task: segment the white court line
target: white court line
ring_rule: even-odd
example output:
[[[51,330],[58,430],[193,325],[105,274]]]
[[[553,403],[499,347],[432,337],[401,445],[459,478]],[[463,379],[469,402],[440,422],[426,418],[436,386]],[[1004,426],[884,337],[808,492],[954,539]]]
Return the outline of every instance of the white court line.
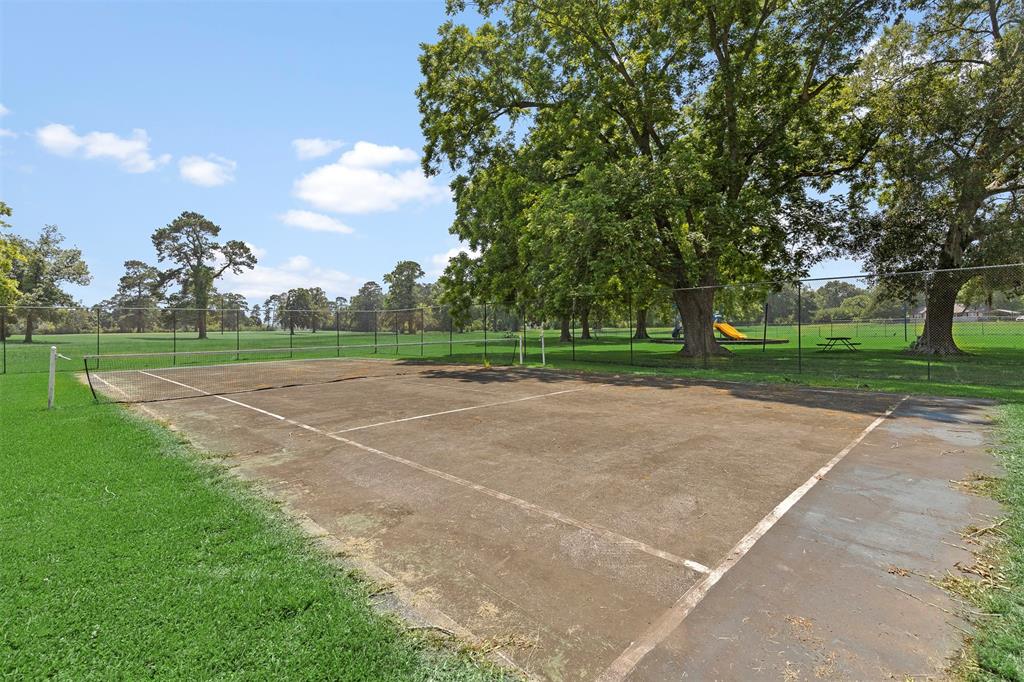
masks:
[[[700,581],[691,587],[636,640],[597,678],[598,682],[620,682],[626,679],[641,660],[654,648],[671,634],[703,599],[712,588],[793,506],[876,428],[910,397],[904,396],[870,424],[855,438],[800,486],[791,493],[771,511],[731,549],[724,559]]]
[[[626,546],[703,574],[710,572],[709,567],[697,562],[668,552],[594,524],[579,520],[502,492],[470,481],[454,475],[360,443],[349,439],[224,396],[215,395],[192,386],[140,370],[142,374],[174,384],[197,392],[265,415],[322,436],[327,437],[389,460],[456,484],[563,523],[595,534],[613,543]]]
[[[459,408],[438,412],[419,415],[353,427],[331,432],[327,435],[332,435],[417,420],[480,409],[504,405],[553,396],[581,391],[604,386],[604,383],[593,386],[588,386],[523,397],[490,403]]]

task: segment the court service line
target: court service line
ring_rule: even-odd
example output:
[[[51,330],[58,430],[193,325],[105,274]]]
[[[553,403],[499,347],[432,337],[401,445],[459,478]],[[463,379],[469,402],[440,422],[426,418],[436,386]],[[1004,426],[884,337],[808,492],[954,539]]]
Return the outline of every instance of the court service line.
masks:
[[[757,541],[767,533],[781,518],[849,453],[890,416],[908,399],[910,395],[905,395],[866,427],[848,444],[800,486],[791,493],[755,525],[729,552],[723,560],[702,579],[691,587],[636,640],[597,678],[598,682],[620,682],[628,677],[639,662],[653,649],[670,635],[696,607],[719,580],[750,551]]]
[[[213,394],[186,384],[140,370],[141,373],[256,412],[353,447],[500,500],[520,508],[597,535],[615,544],[626,546],[702,574],[707,574],[712,569],[700,563],[657,548],[641,541],[630,538],[598,525],[578,520],[561,513],[451,474],[352,440],[227,397]]]
[[[581,391],[603,386],[600,384],[596,386],[587,386],[578,388],[562,390],[543,394],[539,394],[507,400],[453,409],[449,410],[380,422],[353,427],[331,432],[327,435],[333,435],[405,422],[429,418],[468,411],[510,404]]]

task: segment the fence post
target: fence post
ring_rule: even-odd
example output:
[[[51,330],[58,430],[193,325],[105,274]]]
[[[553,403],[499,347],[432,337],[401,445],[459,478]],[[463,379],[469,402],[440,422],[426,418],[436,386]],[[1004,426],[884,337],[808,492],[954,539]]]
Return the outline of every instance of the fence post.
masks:
[[[96,314],[96,354],[99,355],[100,353],[100,344],[101,322],[101,308],[97,305]]]
[[[236,353],[236,362],[239,361],[240,341],[240,318],[241,312],[238,308],[235,311]]]
[[[764,353],[766,349],[767,333],[769,310],[769,304],[766,296],[764,307],[764,320],[763,324],[762,345],[762,352]]]
[[[395,351],[396,357],[399,353],[399,317],[396,310],[395,317]]]
[[[447,315],[449,318],[449,357],[451,357],[453,353],[453,339],[454,321],[454,317],[451,313],[451,309],[447,309]]]
[[[926,279],[925,286],[925,314],[924,318],[925,330],[927,334],[926,342],[927,346],[926,358],[927,366],[927,381],[931,381],[931,368],[932,342],[931,338],[933,325],[929,323],[930,294],[930,281]]]
[[[374,354],[378,353],[378,313],[377,309],[373,309],[373,323],[374,345]]]
[[[0,309],[0,346],[2,346],[2,370],[0,373],[6,374],[7,370],[6,347],[6,315],[7,309],[6,306]]]
[[[486,301],[483,305],[483,323],[484,345],[484,357],[485,363],[488,359],[487,320],[487,306]]]
[[[575,363],[576,358],[575,347],[576,332],[575,329],[576,320],[575,313],[575,306],[577,300],[573,299],[571,311],[571,337],[572,359]]]
[[[629,364],[634,365],[633,331],[633,314],[632,297],[631,292],[627,294],[627,312],[629,341]]]
[[[221,334],[224,335],[225,331],[225,311],[223,308],[223,297],[221,300],[221,308],[220,313],[221,313],[220,317],[221,317],[220,323],[221,329]]]
[[[522,341],[520,357],[520,364],[522,364],[526,356],[527,327],[527,317],[526,308],[524,304],[522,323],[523,323],[522,334]]]
[[[908,332],[909,314],[908,307],[905,303],[904,310],[904,339],[905,343],[908,342]]]
[[[420,348],[421,352],[421,358],[424,354],[425,334],[425,317],[424,308],[420,308],[420,312],[421,340],[421,346]]]
[[[797,321],[798,341],[798,373],[802,373],[802,282],[797,282],[798,290]]]
[[[335,319],[336,341],[336,357],[340,357],[340,349],[341,345],[340,340],[340,311],[337,307],[335,310]]]
[[[171,309],[172,329],[172,366],[176,364],[176,332],[177,328],[176,319],[176,309]]]

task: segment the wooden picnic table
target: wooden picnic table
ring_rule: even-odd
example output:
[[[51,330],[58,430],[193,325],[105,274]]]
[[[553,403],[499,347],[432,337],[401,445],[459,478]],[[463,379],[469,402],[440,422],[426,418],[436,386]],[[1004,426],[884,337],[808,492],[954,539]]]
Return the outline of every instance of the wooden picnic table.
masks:
[[[852,337],[838,336],[836,337],[826,337],[826,343],[821,343],[817,344],[820,348],[819,352],[829,351],[835,349],[857,351],[856,346],[862,345],[858,342],[853,341]]]

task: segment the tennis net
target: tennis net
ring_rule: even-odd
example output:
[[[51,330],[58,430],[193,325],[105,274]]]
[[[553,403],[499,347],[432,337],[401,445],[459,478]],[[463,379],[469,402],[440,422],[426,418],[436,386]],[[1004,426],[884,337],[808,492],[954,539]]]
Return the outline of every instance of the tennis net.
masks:
[[[84,355],[84,367],[89,386],[97,400],[127,403],[149,402],[216,395],[223,395],[297,386],[331,383],[355,379],[423,372],[434,366],[425,356],[409,357],[366,357],[374,347],[336,346],[307,347],[94,355]]]

